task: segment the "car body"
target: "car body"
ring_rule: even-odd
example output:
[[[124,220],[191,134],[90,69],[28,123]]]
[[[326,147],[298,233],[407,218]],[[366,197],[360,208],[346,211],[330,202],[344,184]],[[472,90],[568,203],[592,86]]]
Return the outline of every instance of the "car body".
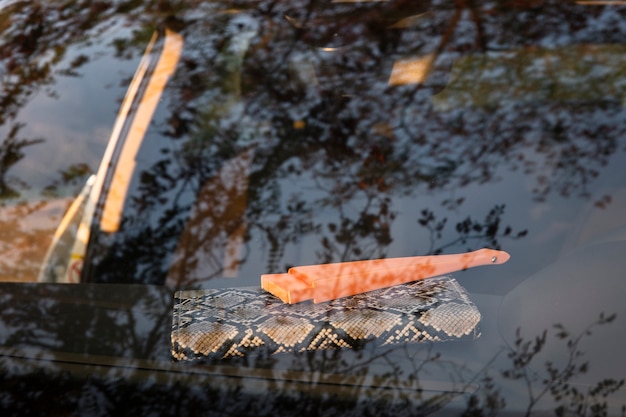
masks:
[[[506,1],[502,2],[318,1],[283,0],[146,4],[14,3],[3,16],[4,39],[10,39],[5,65],[16,85],[40,90],[63,78],[96,88],[99,70],[114,62],[118,72],[106,71],[120,86],[90,97],[81,107],[108,104],[110,128],[89,153],[68,155],[47,171],[66,173],[64,187],[41,186],[45,199],[19,185],[33,181],[25,167],[20,182],[4,181],[7,201],[25,199],[22,206],[37,211],[77,194],[62,218],[54,217],[55,234],[46,228],[47,253],[38,253],[38,270],[27,281],[0,283],[0,405],[9,413],[176,415],[620,415],[626,402],[624,251],[626,247],[626,74],[626,7],[619,2]],[[286,272],[293,266],[470,252],[484,247],[507,251],[512,257],[507,263],[459,270],[446,282],[424,278],[410,300],[425,307],[400,330],[381,319],[400,308],[396,289],[341,301],[284,305],[260,290],[260,275]],[[42,145],[77,146],[62,137],[16,142],[11,126],[35,124],[38,98],[15,89],[3,108],[6,156],[15,142],[22,154],[0,174],[46,157],[25,151]],[[333,333],[325,346],[299,335],[295,322]],[[33,81],[15,69],[28,51],[33,68],[58,68]],[[223,332],[231,326],[245,328],[247,345],[236,350]],[[451,286],[458,289],[459,299],[445,299]],[[452,313],[437,321],[437,313],[451,305]],[[284,342],[277,352],[266,350],[278,339]],[[278,311],[276,318],[261,322],[268,311]],[[354,336],[354,328],[365,329],[365,337]],[[57,24],[43,18],[58,12]],[[69,113],[70,125],[81,117]],[[25,215],[14,209],[16,222]]]

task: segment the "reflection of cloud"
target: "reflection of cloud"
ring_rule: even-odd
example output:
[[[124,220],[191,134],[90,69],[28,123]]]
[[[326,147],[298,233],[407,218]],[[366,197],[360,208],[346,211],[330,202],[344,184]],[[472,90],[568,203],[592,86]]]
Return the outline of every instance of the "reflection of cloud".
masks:
[[[623,240],[626,235],[626,220],[624,220],[624,213],[626,209],[626,189],[617,189],[606,193],[611,196],[610,203],[605,205],[598,205],[590,202],[585,210],[582,210],[578,218],[577,225],[573,229],[571,234],[565,246],[566,251],[574,250],[576,248],[602,242]]]
[[[531,219],[536,220],[538,220],[548,215],[549,215],[549,213],[553,211],[553,206],[550,204],[544,203],[540,203],[542,204],[535,204],[530,207],[530,215]]]
[[[563,222],[555,221],[547,226],[547,228],[541,229],[534,235],[534,242],[543,244],[548,242],[554,239],[559,237],[563,237],[568,234],[571,230],[573,225],[569,222],[561,221]]]
[[[23,149],[26,155],[24,159],[17,164],[10,174],[18,177],[23,181],[36,188],[47,185],[57,176],[59,171],[73,164],[84,163],[91,167],[97,167],[111,130],[111,126],[103,123],[94,125],[84,130],[69,126],[57,121],[53,122],[35,121],[26,126],[24,130],[27,137],[43,138],[45,142]]]

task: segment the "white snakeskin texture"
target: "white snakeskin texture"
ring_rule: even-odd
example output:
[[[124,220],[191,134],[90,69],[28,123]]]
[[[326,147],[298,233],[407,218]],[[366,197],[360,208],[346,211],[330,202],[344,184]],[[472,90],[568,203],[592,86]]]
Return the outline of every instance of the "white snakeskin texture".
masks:
[[[359,348],[368,342],[382,345],[475,338],[479,336],[480,313],[462,286],[452,276],[441,276],[374,291],[324,303],[314,304],[310,301],[289,305],[259,288],[253,287],[206,290],[180,291],[176,293],[171,338],[173,359],[180,360],[221,359],[263,353],[295,352],[320,349]]]

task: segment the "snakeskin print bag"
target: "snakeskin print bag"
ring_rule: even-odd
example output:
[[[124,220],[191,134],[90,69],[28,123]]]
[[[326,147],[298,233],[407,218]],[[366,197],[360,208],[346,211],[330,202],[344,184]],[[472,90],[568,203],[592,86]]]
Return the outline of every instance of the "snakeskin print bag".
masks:
[[[171,338],[173,359],[179,360],[214,359],[245,356],[250,354],[292,352],[322,349],[345,348],[358,349],[368,342],[383,345],[430,341],[444,341],[478,337],[480,333],[478,325],[481,318],[479,311],[469,298],[464,288],[451,276],[439,276],[318,304],[307,301],[296,304],[286,304],[274,296],[257,287],[183,291],[176,292]]]

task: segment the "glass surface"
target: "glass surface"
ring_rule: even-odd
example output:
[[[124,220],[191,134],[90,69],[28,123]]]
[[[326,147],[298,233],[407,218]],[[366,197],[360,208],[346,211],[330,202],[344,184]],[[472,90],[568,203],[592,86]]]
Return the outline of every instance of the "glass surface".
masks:
[[[124,414],[343,415],[479,415],[494,414],[620,415],[626,402],[623,279],[626,226],[626,72],[626,9],[618,2],[490,2],[474,6],[441,2],[193,1],[159,8],[139,3],[81,9],[82,1],[65,8],[16,3],[0,16],[3,89],[0,104],[0,165],[2,280],[0,287],[0,404],[11,412],[53,410],[59,413]],[[269,354],[262,349],[240,358],[176,360],[171,339],[177,320],[175,291],[259,288],[261,274],[285,273],[295,266],[387,258],[463,253],[486,247],[508,251],[512,258],[506,264],[477,267],[452,273],[481,315],[476,338],[381,345],[378,335],[348,348]],[[77,210],[53,261],[64,267],[79,258],[83,266],[76,285],[31,282],[46,265],[45,252],[72,196],[78,195],[89,174],[96,174],[87,191],[95,206]],[[81,221],[87,226],[85,253],[69,251]],[[386,312],[385,307],[348,307],[349,312]],[[41,16],[47,16],[36,37],[33,33]],[[146,116],[147,129],[135,129]]]
[[[118,22],[102,23],[113,17],[104,11],[81,15],[53,4],[43,7],[15,2],[0,12],[1,85],[0,124],[0,281],[15,281],[24,282],[36,280],[47,250],[64,213],[91,173],[97,169],[114,123],[118,108],[139,60],[115,55],[114,40],[128,35],[128,31]]]

